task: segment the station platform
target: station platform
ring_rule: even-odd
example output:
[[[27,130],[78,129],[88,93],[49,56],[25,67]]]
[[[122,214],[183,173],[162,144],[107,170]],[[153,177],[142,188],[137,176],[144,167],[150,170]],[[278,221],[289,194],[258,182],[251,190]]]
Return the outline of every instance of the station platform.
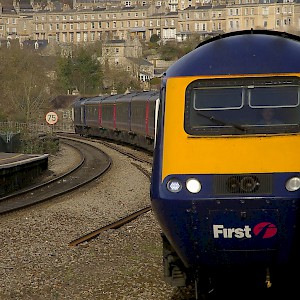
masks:
[[[35,155],[35,154],[8,153],[7,153],[0,152],[0,199],[13,192],[19,189],[26,187],[44,171],[48,169],[48,154]]]

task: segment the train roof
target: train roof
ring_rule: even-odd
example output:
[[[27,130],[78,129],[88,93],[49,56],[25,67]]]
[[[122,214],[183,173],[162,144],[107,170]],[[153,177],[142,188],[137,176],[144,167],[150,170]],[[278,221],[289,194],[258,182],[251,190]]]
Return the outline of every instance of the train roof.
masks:
[[[288,73],[300,73],[300,37],[285,32],[262,30],[245,30],[227,33],[217,36],[201,43],[192,51],[181,58],[166,70],[165,77],[189,76],[206,75],[222,75],[243,74]]]
[[[87,105],[93,105],[98,104],[102,102],[108,103],[123,102],[139,101],[144,100],[148,100],[153,101],[158,99],[159,97],[159,91],[146,91],[142,92],[138,91],[139,92],[133,92],[124,94],[106,95],[97,96],[93,97],[81,98],[75,103],[74,102],[74,106]]]
[[[146,100],[153,101],[157,100],[159,97],[159,91],[146,91],[139,93],[132,97],[132,101],[142,101]]]
[[[83,104],[90,98],[84,97],[79,97],[75,99],[73,103],[73,106],[76,107],[80,107],[81,105],[85,105]]]
[[[103,100],[104,97],[105,99],[105,96],[95,96],[97,97],[93,97],[87,98],[85,102],[83,103],[86,105],[98,103]]]

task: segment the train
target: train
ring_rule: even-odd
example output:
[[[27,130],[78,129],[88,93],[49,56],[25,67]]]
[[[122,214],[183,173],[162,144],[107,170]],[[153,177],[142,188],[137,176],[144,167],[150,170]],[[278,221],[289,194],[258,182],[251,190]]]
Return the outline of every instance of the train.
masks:
[[[73,108],[73,116],[75,133],[82,135],[86,135],[104,138],[137,146],[152,152],[154,148],[159,99],[159,91],[145,91],[143,92],[132,92],[123,94],[111,95],[104,95],[92,97],[78,97],[74,103]]]
[[[222,296],[222,289],[242,291],[241,297],[256,289],[268,295],[276,295],[280,291],[298,286],[296,273],[300,260],[299,232],[300,166],[299,154],[300,139],[300,37],[290,33],[273,30],[250,29],[224,33],[201,42],[196,48],[181,58],[168,68],[163,76],[160,91],[82,99],[74,106],[78,113],[74,123],[76,132],[126,141],[153,150],[153,162],[150,189],[150,195],[152,210],[161,228],[163,277],[171,285],[177,287],[193,287],[196,300]]]

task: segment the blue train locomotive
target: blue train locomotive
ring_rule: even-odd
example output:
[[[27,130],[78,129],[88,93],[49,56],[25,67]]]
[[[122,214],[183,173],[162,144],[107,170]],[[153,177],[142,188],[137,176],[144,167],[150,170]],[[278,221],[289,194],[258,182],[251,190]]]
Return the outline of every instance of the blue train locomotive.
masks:
[[[300,37],[283,32],[259,30],[247,30],[228,33],[207,40],[175,63],[167,70],[162,82],[150,194],[153,211],[162,229],[164,277],[173,286],[184,286],[194,282],[196,299],[209,294],[221,281],[228,278],[235,287],[239,279],[269,290],[275,289],[285,282],[291,282],[296,268],[299,264],[299,240],[300,152]]]

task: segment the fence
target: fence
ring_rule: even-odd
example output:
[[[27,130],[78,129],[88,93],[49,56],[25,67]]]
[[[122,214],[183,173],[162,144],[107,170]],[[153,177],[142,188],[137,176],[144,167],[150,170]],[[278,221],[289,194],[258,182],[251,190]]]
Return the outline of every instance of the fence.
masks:
[[[0,152],[14,152],[18,151],[21,144],[21,134],[23,133],[31,136],[31,138],[35,136],[47,135],[51,135],[51,137],[54,133],[61,132],[74,132],[74,127],[72,123],[63,123],[52,125],[47,124],[27,123],[21,123],[15,122],[9,121],[11,122],[0,122]]]
[[[24,131],[34,134],[44,133],[63,132],[74,132],[74,127],[73,123],[62,123],[51,125],[44,123],[40,124],[34,123],[23,123],[8,121],[10,122],[0,122],[0,133],[3,134],[10,134],[15,133],[26,132]]]

